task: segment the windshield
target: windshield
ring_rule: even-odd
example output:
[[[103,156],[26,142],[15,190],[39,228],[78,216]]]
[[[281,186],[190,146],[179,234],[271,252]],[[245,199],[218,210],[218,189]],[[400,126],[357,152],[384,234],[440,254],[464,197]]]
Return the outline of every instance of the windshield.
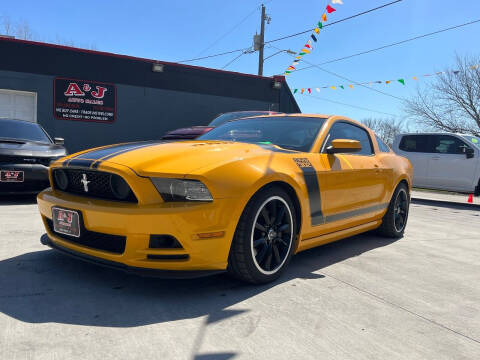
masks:
[[[240,118],[256,116],[261,115],[266,115],[266,111],[242,111],[240,112],[234,112],[221,114],[209,123],[209,126],[218,126],[232,120],[238,119]]]
[[[25,121],[0,119],[0,138],[7,139],[11,139],[32,141],[46,143],[51,143],[49,138],[44,131],[38,124],[26,122]]]
[[[287,149],[305,152],[309,152],[325,119],[324,118],[294,117],[289,117],[279,116],[277,117],[249,118],[226,123],[199,137],[198,140],[222,140],[242,142],[256,144],[272,144]]]
[[[480,139],[479,137],[471,136],[462,136],[466,139],[471,143],[480,148]]]

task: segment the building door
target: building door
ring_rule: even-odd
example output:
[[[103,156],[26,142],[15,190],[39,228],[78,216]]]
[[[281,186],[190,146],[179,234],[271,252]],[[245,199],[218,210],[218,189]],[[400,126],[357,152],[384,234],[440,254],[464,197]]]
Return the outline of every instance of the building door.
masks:
[[[34,92],[17,91],[4,89],[0,89],[0,118],[22,120],[33,122],[37,122],[37,94]]]

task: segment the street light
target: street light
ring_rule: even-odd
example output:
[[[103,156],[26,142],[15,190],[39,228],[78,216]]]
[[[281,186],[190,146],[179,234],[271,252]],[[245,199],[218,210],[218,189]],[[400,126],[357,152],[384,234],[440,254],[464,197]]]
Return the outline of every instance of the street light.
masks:
[[[269,56],[265,58],[264,57],[264,61],[280,53],[285,52],[288,54],[295,55],[297,54],[293,51],[289,49],[282,49],[284,50],[280,50]]]

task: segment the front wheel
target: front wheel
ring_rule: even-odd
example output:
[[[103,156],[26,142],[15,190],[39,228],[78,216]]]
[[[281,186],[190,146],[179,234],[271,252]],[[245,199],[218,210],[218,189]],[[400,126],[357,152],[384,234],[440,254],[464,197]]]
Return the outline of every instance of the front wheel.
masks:
[[[392,238],[401,238],[403,236],[407,222],[409,210],[410,198],[408,187],[404,183],[400,183],[397,187],[390,201],[387,211],[382,220],[382,223],[377,232],[381,235]]]
[[[233,276],[247,282],[256,283],[265,283],[277,279],[289,262],[292,254],[296,237],[296,222],[293,204],[288,194],[281,187],[270,187],[255,195],[246,206],[238,224],[230,250],[228,271]]]

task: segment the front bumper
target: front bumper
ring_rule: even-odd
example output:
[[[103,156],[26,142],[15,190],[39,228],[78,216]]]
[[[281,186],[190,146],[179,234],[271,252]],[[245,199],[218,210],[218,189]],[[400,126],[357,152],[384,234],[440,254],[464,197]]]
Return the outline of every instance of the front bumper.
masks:
[[[235,215],[236,211],[232,211],[236,204],[234,199],[219,199],[209,203],[180,203],[136,204],[101,200],[68,194],[48,188],[37,196],[37,200],[47,233],[45,244],[51,247],[107,266],[135,272],[139,269],[178,271],[221,271],[226,269],[231,242],[238,220]],[[84,229],[90,232],[126,238],[124,250],[122,253],[114,253],[71,241],[63,235],[55,233],[49,224],[53,206],[80,211]],[[155,249],[149,247],[150,235],[167,235],[175,237],[183,248]],[[221,233],[220,237],[200,238],[197,234]],[[95,244],[95,238],[89,244]]]
[[[48,174],[48,167],[38,164],[0,164],[0,170],[23,171],[24,173],[24,182],[0,182],[0,194],[4,195],[22,193],[37,193],[50,186]]]
[[[57,244],[50,239],[46,233],[40,239],[41,243],[64,254],[80,260],[84,261],[105,267],[126,272],[127,273],[147,277],[156,277],[166,279],[188,279],[208,276],[224,272],[224,270],[195,270],[191,271],[179,270],[166,270],[145,268],[128,266],[122,263],[107,260],[95,257],[82,253],[74,251],[68,248],[63,247]]]

